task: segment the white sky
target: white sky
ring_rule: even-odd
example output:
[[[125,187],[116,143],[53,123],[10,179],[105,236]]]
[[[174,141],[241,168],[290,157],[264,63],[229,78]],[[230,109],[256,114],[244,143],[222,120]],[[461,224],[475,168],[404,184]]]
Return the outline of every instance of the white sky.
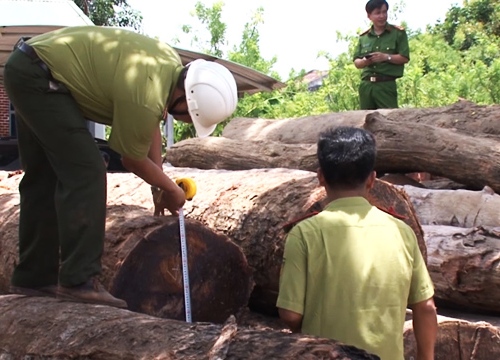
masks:
[[[335,56],[347,50],[345,44],[336,43],[336,31],[340,31],[344,34],[353,33],[360,29],[366,28],[369,24],[364,8],[367,0],[345,0],[341,1],[315,0],[223,0],[222,20],[227,26],[226,38],[230,47],[240,44],[244,24],[250,21],[257,8],[261,6],[264,8],[264,23],[259,26],[261,55],[267,60],[277,55],[277,62],[274,69],[286,80],[291,69],[299,70],[328,69],[326,60],[317,58],[318,52],[323,51]],[[167,1],[163,0],[128,0],[131,7],[142,12],[144,33],[179,47],[198,51],[190,45],[190,40],[183,36],[181,29],[182,25],[196,25],[199,21],[190,15],[198,0]],[[398,17],[396,24],[405,21],[411,30],[424,29],[429,24],[434,25],[438,19],[444,20],[446,12],[453,4],[462,4],[462,0],[403,0],[404,10]],[[216,0],[199,0],[209,8]],[[182,41],[176,45],[171,41],[176,37]],[[208,34],[208,30],[203,30],[199,27],[201,34]],[[391,7],[399,1],[388,1]]]

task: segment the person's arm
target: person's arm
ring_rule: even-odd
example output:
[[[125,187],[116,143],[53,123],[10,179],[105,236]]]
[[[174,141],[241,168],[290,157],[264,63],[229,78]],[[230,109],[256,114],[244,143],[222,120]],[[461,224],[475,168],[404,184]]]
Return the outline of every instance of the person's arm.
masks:
[[[285,243],[283,262],[280,275],[279,291],[276,305],[281,319],[295,333],[301,332],[306,293],[307,265],[307,260],[306,249],[303,242],[302,234],[297,224],[288,234]]]
[[[398,65],[402,65],[408,63],[408,58],[399,54],[390,54],[379,52],[374,52],[370,58],[369,60],[370,62],[369,64],[375,63],[388,62],[392,64]],[[390,61],[389,59],[390,56]]]
[[[362,58],[357,58],[354,60],[354,64],[357,69],[362,69],[372,64],[373,62],[371,57],[369,58],[364,57]]]
[[[412,309],[413,316],[412,320],[413,324],[414,335],[417,343],[417,360],[434,360],[434,350],[437,334],[438,327],[437,322],[437,313],[433,298],[425,300],[408,306]]]
[[[303,315],[290,310],[284,309],[282,308],[278,308],[279,314],[280,319],[290,328],[293,333],[299,333],[301,330],[302,321]]]
[[[122,155],[122,165],[128,170],[138,176],[151,185],[159,188],[164,191],[163,199],[167,199],[162,205],[169,210],[172,214],[177,215],[179,209],[185,204],[185,195],[183,190],[164,173],[161,167],[160,167],[148,157],[144,159],[140,160],[133,159]]]
[[[148,155],[148,158],[152,160],[161,170],[163,161],[162,156],[162,140],[161,133],[159,125],[154,131],[150,148]]]
[[[177,215],[179,209],[184,205],[185,199],[185,195],[182,189],[163,172],[161,150],[162,142],[160,129],[158,125],[154,131],[150,148],[148,153],[148,157],[142,160],[137,160],[124,156],[122,158],[122,163],[125,168],[141,178],[152,186],[160,188],[165,193],[161,197],[163,200],[160,205],[166,207],[172,214]],[[163,214],[163,209],[155,209],[155,215]]]

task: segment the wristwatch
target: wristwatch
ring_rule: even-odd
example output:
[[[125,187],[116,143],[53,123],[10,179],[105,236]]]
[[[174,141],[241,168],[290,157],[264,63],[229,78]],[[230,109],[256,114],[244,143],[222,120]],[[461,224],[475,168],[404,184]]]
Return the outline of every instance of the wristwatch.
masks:
[[[392,58],[389,54],[387,60],[389,63],[392,59]]]

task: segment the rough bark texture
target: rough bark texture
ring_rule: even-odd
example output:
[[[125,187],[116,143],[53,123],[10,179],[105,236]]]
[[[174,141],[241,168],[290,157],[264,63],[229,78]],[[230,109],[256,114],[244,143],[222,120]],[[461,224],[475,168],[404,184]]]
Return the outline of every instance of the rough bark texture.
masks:
[[[315,144],[320,132],[332,127],[343,126],[363,126],[366,115],[371,114],[373,110],[357,110],[296,118],[276,120],[248,118],[236,118],[230,121],[223,131],[222,136],[231,139],[245,141],[272,141],[290,144]],[[432,125],[441,128],[455,129],[459,132],[469,135],[494,138],[500,135],[500,125],[498,121],[500,114],[500,105],[482,106],[466,101],[460,101],[449,106],[433,108],[410,108],[377,110],[388,119],[399,123],[403,127],[410,123]]]
[[[428,172],[438,176],[442,176],[473,189],[482,189],[486,184],[495,191],[500,192],[500,146],[497,138],[478,140],[474,137],[463,133],[458,133],[453,129],[444,129],[423,123],[395,121],[383,115],[386,111],[367,113],[364,127],[374,133],[377,139],[377,160],[375,168],[380,173],[393,173]],[[300,138],[299,134],[293,144],[288,143],[289,139],[271,137],[267,140],[257,140],[221,138],[190,139],[177,143],[167,152],[166,160],[175,166],[194,167],[206,169],[215,168],[235,170],[258,168],[274,168],[279,167],[313,171],[317,168],[316,146],[307,142],[308,138],[303,138],[304,143],[296,143]],[[309,131],[317,131],[319,126],[302,126],[299,120],[293,120],[298,122],[290,133],[305,134]],[[272,129],[273,125],[265,122]],[[266,133],[266,127],[261,132]],[[245,134],[251,133],[247,130]]]
[[[367,115],[364,127],[375,135],[377,142],[377,171],[388,172],[414,172],[423,171],[448,178],[476,189],[482,189],[486,184],[495,191],[500,193],[500,144],[497,140],[489,139],[481,139],[481,141],[474,137],[458,133],[449,129],[441,129],[434,126],[409,122],[403,124],[385,118],[382,114],[377,112]]]
[[[481,191],[459,190],[434,190],[417,188],[412,186],[404,186],[403,188],[410,198],[418,218],[421,225],[447,225],[468,228],[479,226],[500,226],[500,195],[496,194],[489,188],[485,188]]]
[[[205,323],[188,324],[174,320],[161,319],[110,307],[64,302],[48,298],[31,298],[12,295],[0,296],[0,359],[6,359],[60,360],[73,359],[116,360],[150,359],[167,360],[179,359],[188,360],[287,359],[305,359],[374,360],[380,358],[353,347],[344,345],[332,340],[268,330],[265,331],[253,328],[238,328],[234,318],[230,318],[224,326]]]
[[[456,360],[460,359],[475,360],[491,360],[500,358],[500,333],[499,329],[486,322],[472,322],[439,316],[438,319],[439,326],[437,340],[435,348],[435,360]],[[405,360],[417,359],[417,348],[412,326],[411,320],[405,323],[404,338]]]
[[[435,296],[442,304],[467,310],[500,314],[500,270],[498,265],[500,261],[500,228],[462,228],[447,226],[423,226],[428,252],[428,268],[435,287]]]
[[[217,233],[224,234],[242,249],[252,270],[256,286],[250,304],[263,311],[274,312],[278,289],[284,242],[286,235],[282,225],[316,210],[321,210],[324,205],[325,194],[314,173],[287,169],[269,169],[237,171],[168,168],[164,171],[173,178],[190,177],[196,182],[198,190],[194,199],[185,205],[185,216],[199,221]],[[150,232],[153,226],[162,221],[158,218],[146,217],[146,224],[137,220],[138,214],[144,215],[145,208],[152,212],[151,194],[148,185],[132,174],[108,174],[108,214],[106,234],[106,247],[113,250],[107,250],[103,259],[104,269],[104,284],[109,288],[118,264],[123,261],[137,243]],[[6,239],[0,245],[0,276],[0,288],[6,289],[17,254],[18,196],[15,190],[21,175],[17,175],[0,183],[8,191],[0,194],[0,210],[2,217],[0,229],[0,238]],[[383,181],[377,181],[369,200],[375,205],[408,217],[405,221],[415,230],[422,254],[426,257],[426,252],[423,234],[410,202],[403,191]]]
[[[222,137],[209,137],[207,138],[196,138],[180,141],[167,150],[165,161],[177,167],[189,167],[205,169],[247,170],[261,168],[286,168],[310,171],[317,171],[318,165],[315,144],[287,144],[278,142],[235,140]]]

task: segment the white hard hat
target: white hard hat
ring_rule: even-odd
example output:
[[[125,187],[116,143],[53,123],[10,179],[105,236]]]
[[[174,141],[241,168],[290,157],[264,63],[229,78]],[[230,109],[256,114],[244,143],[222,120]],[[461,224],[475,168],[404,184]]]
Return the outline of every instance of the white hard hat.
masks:
[[[205,137],[210,135],[215,129],[216,125],[232,115],[236,108],[237,104],[237,88],[235,79],[231,72],[223,65],[210,61],[206,61],[202,59],[198,59],[188,64],[188,68],[185,80],[185,89],[188,108],[193,124],[199,137]]]

